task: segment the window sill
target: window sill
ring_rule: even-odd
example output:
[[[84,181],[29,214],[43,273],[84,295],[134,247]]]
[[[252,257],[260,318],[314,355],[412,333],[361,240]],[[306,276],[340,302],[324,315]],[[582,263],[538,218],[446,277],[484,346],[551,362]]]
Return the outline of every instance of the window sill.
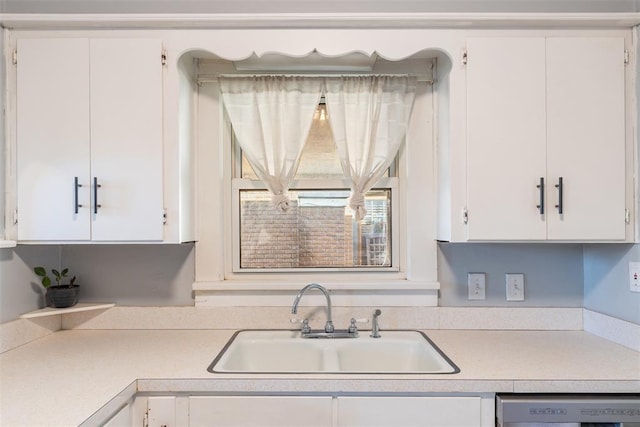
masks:
[[[402,306],[417,306],[432,307],[437,306],[439,282],[399,280],[388,280],[386,281],[341,282],[330,282],[320,281],[331,293],[332,302],[334,306],[377,306],[381,307]],[[269,306],[273,307],[290,306],[296,293],[308,282],[289,282],[249,281],[228,280],[213,282],[197,282],[192,285],[195,293],[195,305],[199,307],[260,306]],[[305,298],[305,303],[311,305],[318,305],[323,304],[323,296],[319,293],[314,293]]]
[[[421,281],[415,281],[400,279],[393,279],[389,280],[365,281],[360,282],[346,281],[329,281],[319,280],[317,281],[330,291],[373,291],[382,290],[395,291],[418,290],[437,290],[441,288],[439,282]],[[293,290],[298,291],[310,281],[275,283],[265,280],[225,280],[223,281],[210,281],[194,282],[192,289],[196,291],[283,291]]]

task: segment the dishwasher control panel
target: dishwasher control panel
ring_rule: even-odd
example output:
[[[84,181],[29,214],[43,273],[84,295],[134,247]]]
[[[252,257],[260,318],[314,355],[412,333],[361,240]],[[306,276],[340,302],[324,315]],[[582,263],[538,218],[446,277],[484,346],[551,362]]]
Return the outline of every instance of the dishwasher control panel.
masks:
[[[565,423],[569,425],[576,425],[585,424],[597,426],[598,424],[609,425],[640,426],[640,394],[580,394],[570,395],[560,394],[556,395],[542,394],[504,394],[496,396],[496,415],[498,427],[516,427],[520,424],[530,423],[541,424]]]

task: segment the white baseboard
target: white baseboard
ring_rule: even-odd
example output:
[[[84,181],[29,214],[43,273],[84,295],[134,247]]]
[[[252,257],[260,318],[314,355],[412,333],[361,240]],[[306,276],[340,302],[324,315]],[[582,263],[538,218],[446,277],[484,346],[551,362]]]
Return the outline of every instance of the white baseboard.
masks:
[[[583,319],[582,308],[559,308],[549,307],[545,308],[529,307],[520,307],[516,308],[506,307],[440,307],[440,324],[439,329],[497,330],[583,330]]]
[[[632,349],[636,351],[640,351],[640,325],[626,321],[594,311],[583,309],[583,315],[584,329],[585,331]]]
[[[61,315],[52,316],[33,319],[20,319],[0,324],[0,353],[3,353],[19,346],[26,344],[31,341],[44,337],[61,329]]]
[[[300,326],[290,323],[290,317],[309,318],[313,327],[321,327],[326,317],[323,299],[316,307],[300,307],[298,315],[292,315],[288,307],[115,307],[96,314],[78,313],[64,314],[62,322],[62,329],[279,329],[293,329]],[[347,328],[350,318],[370,319],[372,311],[377,308],[381,308],[380,324],[382,328],[395,329],[473,329],[496,330],[582,330],[582,308],[531,308],[477,307],[395,307],[382,305],[363,307],[333,307],[333,320],[336,328]],[[358,326],[363,329],[370,329],[370,324],[365,323]]]

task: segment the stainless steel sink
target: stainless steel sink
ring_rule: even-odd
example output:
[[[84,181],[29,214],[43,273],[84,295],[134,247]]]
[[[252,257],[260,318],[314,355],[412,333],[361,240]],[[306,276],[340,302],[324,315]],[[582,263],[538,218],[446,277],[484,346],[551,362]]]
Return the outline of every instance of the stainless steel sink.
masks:
[[[460,372],[456,365],[429,340],[426,335],[418,331],[383,331],[381,338],[372,338],[363,333],[357,338],[349,339],[301,339],[299,331],[267,330],[244,330],[236,332],[207,369],[214,373],[279,373],[402,374],[450,374]]]

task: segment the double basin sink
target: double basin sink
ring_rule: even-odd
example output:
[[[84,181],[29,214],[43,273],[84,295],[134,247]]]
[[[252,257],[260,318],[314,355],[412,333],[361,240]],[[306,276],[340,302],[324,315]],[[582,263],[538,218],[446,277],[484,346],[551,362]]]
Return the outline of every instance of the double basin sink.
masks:
[[[323,339],[301,338],[300,331],[272,330],[245,330],[236,332],[208,368],[211,373],[294,373],[307,374],[311,373],[326,374],[452,374],[460,371],[457,367],[424,333],[417,331],[383,331],[381,338],[371,338],[364,330],[358,338],[338,339]]]

